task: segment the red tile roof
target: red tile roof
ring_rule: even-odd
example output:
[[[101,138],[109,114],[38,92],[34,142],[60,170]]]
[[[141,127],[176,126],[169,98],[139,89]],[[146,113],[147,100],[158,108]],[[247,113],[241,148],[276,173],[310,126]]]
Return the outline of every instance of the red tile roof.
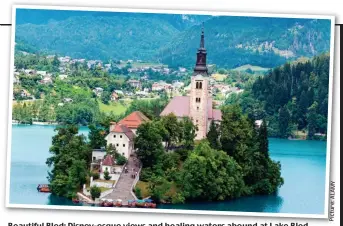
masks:
[[[119,122],[118,124],[121,124],[126,126],[131,129],[137,129],[142,123],[150,121],[144,114],[138,111],[134,111],[136,112],[133,112],[120,121]]]
[[[131,129],[130,129],[125,125],[119,123],[115,125],[111,132],[122,133],[123,133],[130,139],[128,140],[133,140],[134,136],[134,134]]]
[[[113,166],[114,164],[114,160],[112,156],[111,155],[107,155],[103,161],[102,165],[107,166]]]
[[[174,113],[175,116],[180,117],[189,117],[190,113],[190,97],[188,96],[176,96],[171,100],[161,113],[160,115],[162,116],[166,116],[170,114],[170,113]]]

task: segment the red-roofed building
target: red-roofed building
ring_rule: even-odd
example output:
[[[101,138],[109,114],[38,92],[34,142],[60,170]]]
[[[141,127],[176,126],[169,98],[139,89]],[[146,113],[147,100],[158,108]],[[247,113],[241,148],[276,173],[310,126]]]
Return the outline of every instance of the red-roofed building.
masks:
[[[134,149],[134,144],[133,142],[137,128],[144,122],[150,121],[144,114],[138,111],[135,111],[117,123],[112,121],[109,130],[109,134],[106,136],[107,144],[108,145],[112,144],[118,152],[127,158],[133,153]]]
[[[136,131],[139,126],[143,123],[151,121],[150,120],[150,119],[146,117],[143,113],[139,111],[134,111],[136,112],[133,112],[120,121],[119,120],[119,124],[121,124],[125,125],[134,132],[135,135],[136,133]]]
[[[173,98],[161,113],[160,116],[165,116],[172,113],[179,118],[188,117],[192,120],[194,125],[198,126],[198,130],[196,133],[196,140],[200,140],[206,137],[210,127],[211,121],[215,121],[216,123],[220,123],[222,116],[222,112],[218,109],[213,109],[213,101],[210,95],[209,90],[209,76],[208,69],[206,63],[206,59],[207,53],[204,44],[204,31],[202,30],[200,45],[200,47],[197,52],[197,58],[196,63],[191,81],[190,96],[178,96]]]

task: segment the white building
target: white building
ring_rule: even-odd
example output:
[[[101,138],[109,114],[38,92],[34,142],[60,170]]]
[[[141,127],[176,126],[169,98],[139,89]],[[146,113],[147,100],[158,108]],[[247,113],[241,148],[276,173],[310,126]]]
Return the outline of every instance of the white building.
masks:
[[[109,133],[105,138],[107,142],[107,146],[111,145],[115,147],[117,151],[128,159],[130,155],[134,153],[134,145],[133,140],[135,136],[137,128],[143,123],[150,121],[143,113],[137,111],[132,113],[117,123],[115,122],[111,122]]]

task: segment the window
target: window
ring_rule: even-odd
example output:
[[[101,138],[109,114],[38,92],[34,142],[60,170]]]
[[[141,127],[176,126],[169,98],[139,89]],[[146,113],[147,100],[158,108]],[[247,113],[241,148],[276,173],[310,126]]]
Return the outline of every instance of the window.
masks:
[[[120,135],[120,138],[122,138],[122,135]]]
[[[118,142],[116,145],[117,146],[119,146]]]
[[[197,110],[199,110],[199,107],[197,107]]]
[[[196,103],[200,103],[201,98],[196,98]]]
[[[114,138],[116,138],[116,135],[113,135]]]
[[[96,159],[96,157],[93,157],[93,161],[97,160]]]
[[[198,120],[196,120],[196,123],[198,123]]]
[[[124,157],[124,152],[122,154]]]
[[[202,89],[202,82],[196,82],[196,89]]]
[[[123,147],[125,147],[125,144],[123,144]]]

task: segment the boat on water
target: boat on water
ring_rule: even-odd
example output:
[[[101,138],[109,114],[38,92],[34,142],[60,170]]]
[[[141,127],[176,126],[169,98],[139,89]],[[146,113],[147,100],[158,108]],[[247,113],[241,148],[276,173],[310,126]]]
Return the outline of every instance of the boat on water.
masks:
[[[39,184],[37,187],[37,191],[40,192],[46,193],[50,193],[51,191],[49,187],[49,185],[45,184]]]
[[[128,207],[132,207],[145,208],[156,208],[157,204],[152,201],[154,200],[148,199],[144,199],[142,200],[129,200],[128,203]]]

